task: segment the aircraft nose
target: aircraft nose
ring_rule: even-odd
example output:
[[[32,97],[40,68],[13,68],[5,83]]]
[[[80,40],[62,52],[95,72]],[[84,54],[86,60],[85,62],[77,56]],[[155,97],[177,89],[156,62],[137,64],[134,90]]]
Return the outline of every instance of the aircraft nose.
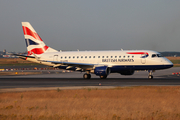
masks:
[[[173,65],[173,64],[169,59],[165,58],[163,62],[164,64],[165,65],[169,67],[169,68],[174,66]]]

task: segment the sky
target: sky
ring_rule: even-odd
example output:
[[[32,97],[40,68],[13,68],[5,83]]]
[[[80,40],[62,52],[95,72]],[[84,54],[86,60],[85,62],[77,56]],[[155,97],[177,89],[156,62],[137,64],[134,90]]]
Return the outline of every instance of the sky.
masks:
[[[57,50],[75,50],[79,49],[80,51],[85,50],[118,50],[122,49],[127,50],[153,50],[161,52],[166,51],[180,51],[180,0],[52,0],[54,1],[46,0],[0,0],[0,52],[4,49],[8,51],[21,52],[27,51],[21,24],[21,22],[30,22],[33,27],[43,40],[47,46],[49,46]]]

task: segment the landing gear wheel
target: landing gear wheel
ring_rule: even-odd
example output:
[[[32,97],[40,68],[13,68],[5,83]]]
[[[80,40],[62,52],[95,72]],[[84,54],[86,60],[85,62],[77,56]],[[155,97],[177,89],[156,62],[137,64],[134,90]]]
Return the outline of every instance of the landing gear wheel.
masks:
[[[153,76],[151,75],[148,76],[149,79],[153,79]]]
[[[148,77],[149,79],[153,79],[153,70],[148,70],[149,74]]]
[[[90,79],[91,78],[91,74],[87,74],[87,73],[83,75],[83,78],[86,79]]]
[[[106,79],[108,77],[106,76],[100,76],[101,79]]]

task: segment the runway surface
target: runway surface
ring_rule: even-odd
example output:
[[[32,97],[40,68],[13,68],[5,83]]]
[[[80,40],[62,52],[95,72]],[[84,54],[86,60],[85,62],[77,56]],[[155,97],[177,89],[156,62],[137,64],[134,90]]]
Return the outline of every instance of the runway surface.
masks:
[[[147,78],[148,74],[146,71],[143,71],[135,72],[135,74],[131,76],[123,76],[119,74],[110,74],[107,79],[100,79],[99,77],[92,74],[92,78],[90,79],[83,79],[82,77],[84,73],[75,72],[71,73],[59,73],[54,71],[50,71],[50,74],[46,73],[38,75],[34,75],[10,76],[0,76],[0,89],[15,88],[32,88],[43,87],[41,88],[48,87],[71,87],[78,86],[82,87],[87,86],[93,86],[98,87],[100,83],[102,87],[103,86],[111,86],[115,87],[120,86],[130,86],[155,85],[159,86],[164,85],[172,85],[172,86],[176,85],[180,85],[180,76],[178,75],[172,75],[172,72],[180,72],[180,67],[175,67],[170,69],[157,71],[154,74],[154,79],[149,79]]]

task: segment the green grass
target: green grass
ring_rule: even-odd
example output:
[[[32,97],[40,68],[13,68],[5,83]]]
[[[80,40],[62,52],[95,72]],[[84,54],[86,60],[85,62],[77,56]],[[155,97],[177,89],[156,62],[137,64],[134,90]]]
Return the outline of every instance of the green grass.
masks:
[[[170,61],[174,64],[180,64],[180,60],[172,60]]]
[[[180,63],[179,65],[175,65],[172,67],[180,67]]]

